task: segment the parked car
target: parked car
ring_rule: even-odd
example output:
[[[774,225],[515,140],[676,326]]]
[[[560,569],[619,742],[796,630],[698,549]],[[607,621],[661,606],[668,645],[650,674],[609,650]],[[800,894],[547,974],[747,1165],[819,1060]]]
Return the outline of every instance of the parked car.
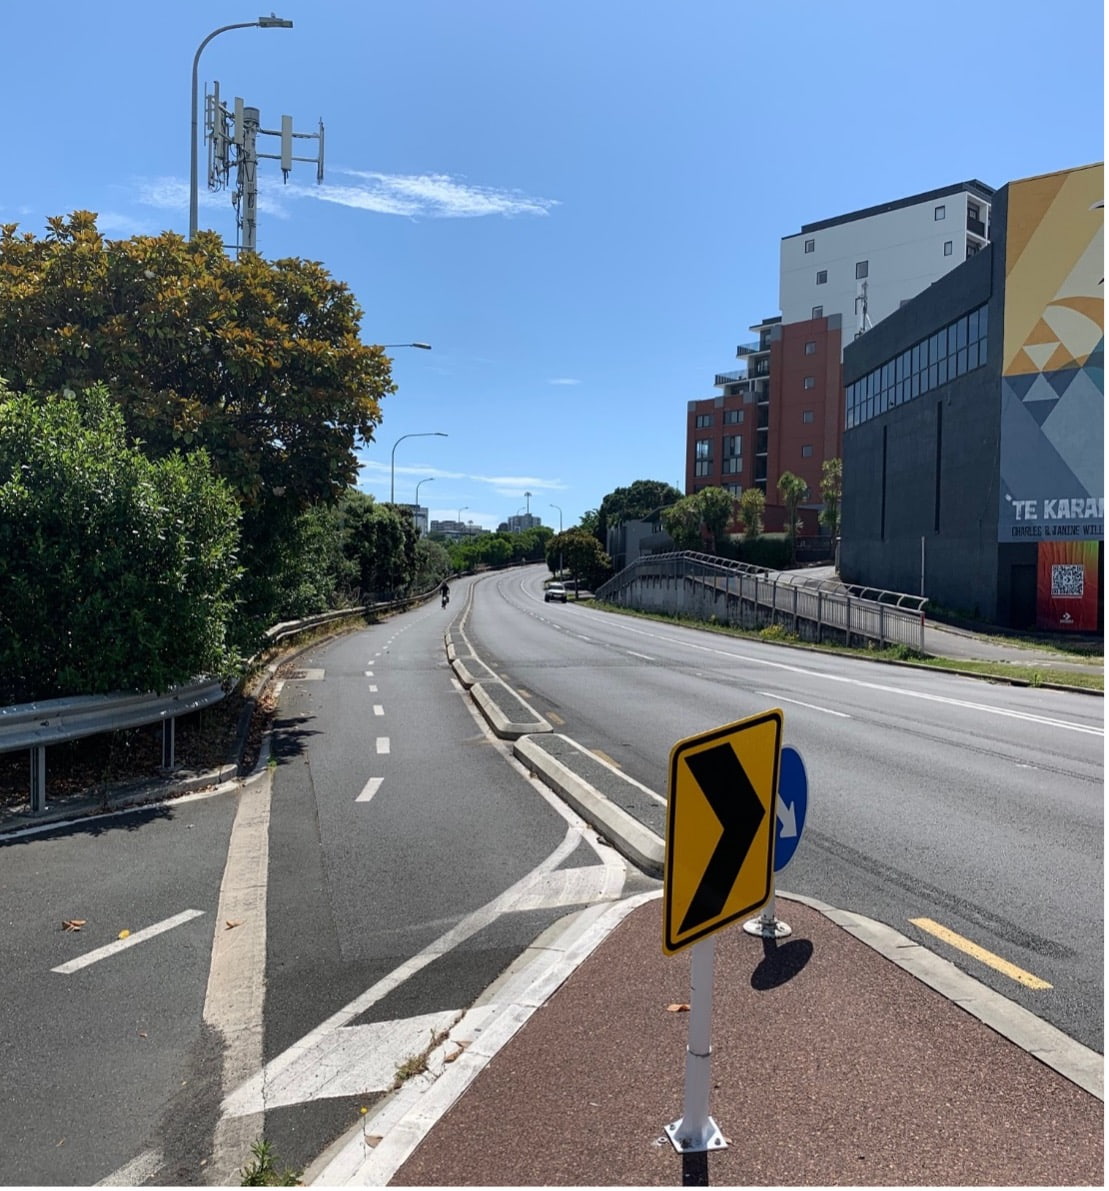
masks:
[[[567,600],[567,592],[565,586],[559,582],[553,582],[547,586],[544,595],[545,602],[559,601],[565,603]]]

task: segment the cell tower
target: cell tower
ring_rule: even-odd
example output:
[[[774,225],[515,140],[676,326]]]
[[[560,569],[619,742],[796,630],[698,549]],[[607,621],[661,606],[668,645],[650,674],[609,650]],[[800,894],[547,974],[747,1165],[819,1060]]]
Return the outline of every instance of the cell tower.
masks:
[[[294,161],[313,163],[317,166],[317,184],[322,182],[324,174],[324,126],[321,118],[316,134],[293,132],[292,116],[282,115],[280,131],[261,128],[259,108],[244,105],[242,98],[236,97],[231,108],[221,101],[217,80],[211,92],[205,91],[205,136],[208,146],[208,188],[217,191],[228,187],[232,168],[237,178],[231,200],[235,209],[238,238],[235,252],[256,251],[257,229],[257,165],[260,158],[278,160],[286,183]],[[317,141],[317,156],[310,158],[293,155],[293,140]],[[280,152],[274,154],[257,152],[258,135],[280,137]]]

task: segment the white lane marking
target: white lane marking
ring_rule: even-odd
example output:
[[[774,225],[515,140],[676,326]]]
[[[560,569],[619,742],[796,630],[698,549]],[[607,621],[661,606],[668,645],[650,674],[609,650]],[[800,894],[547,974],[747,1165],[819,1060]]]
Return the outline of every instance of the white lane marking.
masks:
[[[372,777],[368,781],[363,789],[356,799],[355,802],[366,802],[370,801],[380,788],[385,778],[377,777]]]
[[[376,740],[376,751],[379,755],[384,754],[388,754],[390,751],[390,742],[388,737],[378,737]]]
[[[378,686],[375,684],[368,684],[368,691],[371,693],[378,693]]]
[[[138,1155],[116,1171],[97,1182],[94,1186],[111,1186],[136,1187],[144,1185],[159,1169],[162,1163],[162,1154],[156,1150],[148,1150]]]
[[[367,670],[365,673],[365,677],[370,678],[374,677],[373,671]]]
[[[75,959],[51,969],[51,971],[62,974],[70,974],[119,952],[174,928],[204,914],[199,910],[187,910],[179,914],[131,934],[125,938],[116,940]]]
[[[731,660],[769,667],[812,678],[854,686],[875,691],[944,704],[1082,733],[1104,737],[1104,727],[1089,726],[1038,714],[997,707],[970,701],[827,673],[789,664],[678,640],[663,635],[621,625],[621,629],[628,633],[660,641],[668,645],[708,653]]]
[[[305,1079],[315,1079],[313,1067],[306,1069],[301,1062],[304,1055],[427,966],[488,926],[529,894],[581,844],[582,834],[577,828],[568,828],[563,840],[540,864],[494,899],[464,917],[451,929],[388,974],[268,1063],[264,1069],[241,1084],[223,1103],[222,1116],[240,1116],[263,1111],[269,1103],[268,1090],[280,1081],[301,1088]],[[597,864],[594,868],[598,885],[606,887],[609,879],[606,867]],[[307,1090],[304,1099],[314,1094]]]
[[[655,658],[635,651],[627,650],[627,655],[650,661],[655,661]]]
[[[373,707],[373,712],[375,716],[382,716],[385,714],[383,705],[375,704]]]
[[[761,691],[759,693],[769,698],[788,703],[797,705],[842,718],[853,718],[846,713],[815,705],[798,700],[787,698],[771,692]]]

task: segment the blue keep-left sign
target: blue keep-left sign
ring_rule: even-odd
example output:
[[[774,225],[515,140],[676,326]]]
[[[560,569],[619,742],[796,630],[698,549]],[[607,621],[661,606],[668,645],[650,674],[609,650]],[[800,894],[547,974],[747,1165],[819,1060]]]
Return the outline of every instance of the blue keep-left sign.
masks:
[[[781,749],[777,809],[777,816],[774,861],[774,871],[779,872],[790,862],[800,840],[806,815],[808,791],[806,771],[801,756],[794,748],[787,746]]]

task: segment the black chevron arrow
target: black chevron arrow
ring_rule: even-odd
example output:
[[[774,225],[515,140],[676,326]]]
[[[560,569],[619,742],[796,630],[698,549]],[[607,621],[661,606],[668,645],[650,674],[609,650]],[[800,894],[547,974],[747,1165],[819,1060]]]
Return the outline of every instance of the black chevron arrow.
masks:
[[[718,917],[724,907],[766,812],[732,746],[725,743],[684,758],[686,764],[723,828],[723,832],[678,931],[682,934]]]

